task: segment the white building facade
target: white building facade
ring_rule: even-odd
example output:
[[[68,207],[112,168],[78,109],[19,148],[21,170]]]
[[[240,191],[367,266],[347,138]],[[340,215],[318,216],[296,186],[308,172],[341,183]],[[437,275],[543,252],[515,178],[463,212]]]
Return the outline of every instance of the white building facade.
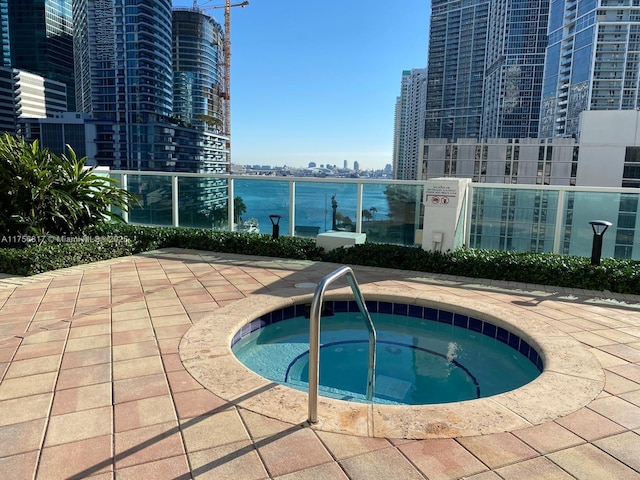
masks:
[[[611,111],[586,111],[581,114],[579,135],[575,138],[531,139],[459,139],[455,141],[444,139],[428,139],[421,142],[422,159],[419,168],[418,179],[429,179],[443,177],[469,178],[478,183],[499,183],[533,185],[593,186],[600,187],[640,187],[640,110],[615,110]]]
[[[419,141],[424,135],[424,124],[426,101],[426,69],[403,70],[401,86],[401,95],[397,97],[396,104],[394,132],[394,147],[393,164],[394,178],[402,180],[413,180],[417,179],[418,166],[420,161]]]
[[[67,110],[67,94],[66,85],[63,83],[47,79],[35,74],[18,70],[16,77],[17,88],[16,89],[16,100],[21,117],[52,117]]]
[[[640,237],[634,233],[640,230],[640,204],[636,191],[631,189],[613,195],[591,191],[587,192],[543,188],[548,186],[602,187],[606,189],[625,187],[640,187],[640,111],[633,110],[619,111],[584,111],[580,116],[579,138],[521,139],[458,140],[432,139],[422,143],[423,160],[420,167],[419,178],[424,180],[445,177],[469,178],[484,188],[473,188],[474,211],[469,239],[470,248],[548,252],[556,250],[560,253],[587,256],[591,233],[589,222],[593,220],[606,220],[612,222],[603,251],[603,256],[614,256],[618,258],[640,258]],[[509,183],[523,188],[509,189]],[[558,222],[565,227],[556,231]]]
[[[39,75],[8,67],[0,67],[0,132],[16,133],[18,119],[27,117],[36,118],[51,118],[67,110],[67,91],[64,83],[44,78]]]

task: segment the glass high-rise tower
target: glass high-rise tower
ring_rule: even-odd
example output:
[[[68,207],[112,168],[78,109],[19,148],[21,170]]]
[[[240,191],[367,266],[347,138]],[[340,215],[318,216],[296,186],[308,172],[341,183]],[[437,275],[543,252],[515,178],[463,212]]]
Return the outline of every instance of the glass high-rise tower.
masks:
[[[200,11],[192,9],[178,9],[173,11],[173,115],[182,121],[210,130],[221,131],[223,118],[222,103],[222,72],[224,31],[216,20]]]
[[[579,117],[581,112],[587,110],[634,110],[640,107],[640,1],[634,0],[551,0],[549,25],[549,40],[544,77],[540,132],[541,137],[573,136],[579,134]]]
[[[183,124],[192,125],[199,132],[196,138],[188,138],[176,152],[177,160],[184,165],[191,163],[198,172],[225,172],[229,163],[228,137],[222,135],[223,124],[222,83],[223,50],[224,34],[223,29],[217,21],[199,9],[176,9],[173,13],[172,48],[173,68],[173,117]],[[207,178],[195,179],[181,185],[181,194],[186,211],[199,211],[206,214],[223,207],[227,200],[227,180]]]
[[[72,0],[0,0],[0,11],[2,18],[0,30],[2,35],[3,65],[37,74],[48,79],[64,83],[67,89],[68,110],[75,110],[72,5]]]
[[[113,132],[99,132],[99,137],[107,144],[113,144],[112,159],[105,158],[101,161],[117,168],[141,170],[171,170],[175,163],[173,139],[174,131],[167,125],[172,113],[172,80],[171,41],[172,4],[170,0],[77,0],[74,4],[73,15],[76,31],[74,37],[74,54],[76,67],[77,103],[78,110],[92,114],[97,119],[114,121]]]
[[[228,136],[223,135],[223,107],[222,98],[223,92],[222,79],[224,32],[220,24],[210,16],[198,9],[174,9],[173,16],[172,40],[173,78],[173,117],[182,124],[190,125],[200,132],[199,137],[195,143],[198,147],[197,151],[187,148],[187,143],[182,142],[183,148],[177,151],[183,164],[189,163],[189,157],[198,160],[197,171],[222,172],[227,171],[229,164]]]
[[[545,55],[547,44],[547,29],[549,6],[549,0],[492,0],[490,10],[486,52],[483,94],[483,108],[480,133],[480,138],[532,138],[538,135],[539,118]]]
[[[490,0],[432,0],[432,6],[428,58],[426,114],[425,125],[425,138],[439,138],[478,137],[481,123],[485,58]]]
[[[453,139],[464,138],[517,138],[537,136],[547,34],[549,2],[542,0],[433,0],[432,7],[428,61],[425,139],[440,138]]]

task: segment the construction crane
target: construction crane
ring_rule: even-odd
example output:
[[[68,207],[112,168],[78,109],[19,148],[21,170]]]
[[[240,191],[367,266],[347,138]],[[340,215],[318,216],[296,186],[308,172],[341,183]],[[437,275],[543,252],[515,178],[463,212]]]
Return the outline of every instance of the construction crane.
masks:
[[[245,1],[238,3],[232,4],[230,0],[226,0],[224,5],[204,5],[198,6],[197,0],[193,0],[193,10],[199,10],[224,8],[225,25],[224,30],[225,32],[223,46],[223,86],[221,96],[223,103],[223,126],[224,134],[228,136],[227,144],[227,148],[230,152],[231,124],[230,93],[231,48],[231,7],[240,7],[244,8],[249,5],[249,1]],[[229,154],[229,160],[227,163],[227,171],[230,171],[230,153]]]

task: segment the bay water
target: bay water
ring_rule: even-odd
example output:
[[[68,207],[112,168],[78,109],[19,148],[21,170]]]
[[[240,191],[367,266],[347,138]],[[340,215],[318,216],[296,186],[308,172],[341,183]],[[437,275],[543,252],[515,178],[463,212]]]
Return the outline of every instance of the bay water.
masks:
[[[357,184],[343,183],[326,183],[295,181],[295,226],[319,227],[319,234],[332,229],[332,196],[337,204],[336,211],[344,217],[349,217],[355,224],[356,216]],[[241,197],[247,209],[242,215],[244,222],[251,218],[258,220],[261,233],[270,233],[272,229],[270,215],[281,215],[279,222],[281,235],[289,234],[289,181],[266,181],[247,178],[248,179],[236,179],[234,183],[234,197]],[[362,209],[370,212],[375,220],[384,220],[388,218],[389,209],[387,197],[384,193],[387,185],[383,183],[365,183],[363,187],[363,198]]]

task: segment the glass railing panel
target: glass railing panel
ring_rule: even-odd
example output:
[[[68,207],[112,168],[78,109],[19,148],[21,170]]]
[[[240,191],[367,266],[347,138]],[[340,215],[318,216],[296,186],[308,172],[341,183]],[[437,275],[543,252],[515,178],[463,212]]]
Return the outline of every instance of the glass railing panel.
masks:
[[[235,230],[259,233],[272,233],[272,224],[269,215],[281,215],[279,222],[279,229],[280,235],[287,235],[289,230],[289,181],[247,178],[235,178],[234,182]]]
[[[638,199],[638,194],[626,194],[607,192],[567,192],[563,227],[564,231],[562,249],[561,253],[590,257],[593,241],[593,231],[589,222],[596,220],[604,220],[612,223],[603,236],[602,258],[618,256],[624,258],[628,258],[633,255],[631,249],[624,248],[634,244]],[[622,216],[622,225],[618,225],[619,216]],[[625,228],[624,225],[630,225],[633,224],[633,228]],[[623,214],[631,214],[632,222],[628,221],[630,217]],[[632,250],[638,252],[637,247]]]
[[[222,178],[200,177],[178,177],[178,225],[182,227],[205,228],[227,231],[229,230],[228,219],[228,180]]]
[[[416,230],[421,228],[421,210],[423,191],[423,185],[405,185],[394,183],[364,183],[363,188],[362,232],[367,234],[367,241],[375,243],[383,243],[407,245],[414,245],[416,241]]]
[[[640,259],[640,234],[636,236],[636,232],[640,232],[640,215],[638,215],[638,208],[640,205],[640,195],[637,193],[625,193],[620,195],[620,201],[614,230],[608,234],[615,240],[614,254],[615,258],[631,258],[636,260]],[[603,241],[607,238],[608,237],[603,237]]]
[[[118,182],[114,184],[114,185],[121,188],[122,186],[122,175],[120,174],[113,174],[109,172],[107,172],[107,176],[108,176]],[[114,206],[111,206],[111,211],[117,215],[121,217],[123,216],[123,212],[121,209]]]
[[[319,233],[334,230],[356,232],[356,205],[357,185],[353,183],[340,183],[328,181],[319,182],[295,181],[295,219],[294,232],[295,236],[314,237]]]
[[[503,188],[474,188],[470,232],[470,247],[482,249],[514,251],[553,252],[558,196],[558,191],[529,189]]]
[[[129,222],[134,224],[164,226],[172,226],[172,185],[170,176],[155,176],[140,174],[130,174],[127,178],[127,186],[129,191],[138,199],[139,205],[132,208],[129,213]]]

